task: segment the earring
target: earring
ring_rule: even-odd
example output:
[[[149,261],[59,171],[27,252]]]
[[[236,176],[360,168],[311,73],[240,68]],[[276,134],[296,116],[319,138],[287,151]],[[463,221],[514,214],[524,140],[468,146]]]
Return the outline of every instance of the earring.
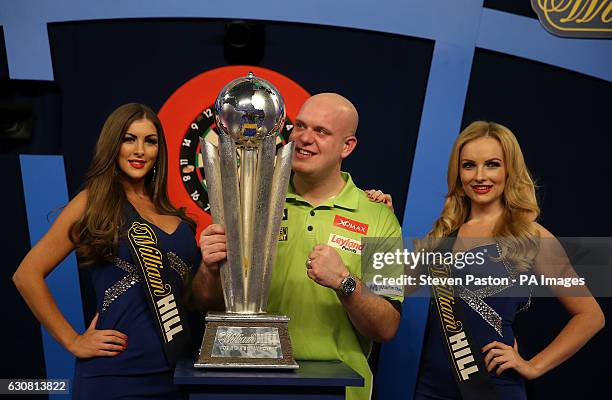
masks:
[[[153,170],[152,180],[155,180],[156,174],[156,165],[155,167],[154,165]]]

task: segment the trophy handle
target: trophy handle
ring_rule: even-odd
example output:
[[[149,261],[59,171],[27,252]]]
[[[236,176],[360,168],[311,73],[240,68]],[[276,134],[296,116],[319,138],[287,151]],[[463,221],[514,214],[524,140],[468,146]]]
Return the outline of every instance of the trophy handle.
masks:
[[[230,290],[226,297],[226,312],[244,312],[245,287],[244,264],[242,246],[243,240],[242,223],[238,181],[238,174],[236,162],[236,147],[232,138],[226,135],[219,135],[220,143],[219,149],[221,186],[223,202],[223,217],[225,224],[227,259],[225,266],[221,270],[222,286]]]
[[[270,211],[275,206],[271,202],[271,193],[270,189],[273,180],[276,145],[276,136],[271,136],[263,139],[258,149],[258,155],[256,167],[256,181],[252,193],[252,211],[253,219],[249,222],[250,236],[250,242],[245,236],[245,240],[250,248],[249,258],[250,266],[247,277],[246,302],[246,309],[255,312],[261,312],[261,304],[268,302],[263,297],[263,279],[265,267],[266,236]]]
[[[295,143],[290,142],[278,150],[272,183],[270,203],[273,206],[268,220],[264,247],[265,251],[265,260],[263,276],[263,283],[261,301],[259,308],[260,312],[265,312],[267,306],[267,302],[272,273],[280,230],[281,221],[285,204],[288,185],[291,173],[292,160]]]
[[[224,225],[224,210],[222,196],[222,189],[218,151],[217,147],[203,138],[200,138],[200,146],[203,158],[203,163],[206,181],[206,187],[208,194],[211,215],[213,223],[217,224]],[[229,268],[226,269],[227,259],[219,263],[220,272],[223,289],[224,300],[227,310],[235,309],[235,297],[229,282]]]

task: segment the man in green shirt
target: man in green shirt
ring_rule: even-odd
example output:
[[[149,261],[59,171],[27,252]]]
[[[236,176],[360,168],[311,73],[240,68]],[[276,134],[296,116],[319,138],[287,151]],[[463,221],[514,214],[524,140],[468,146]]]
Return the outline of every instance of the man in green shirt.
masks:
[[[382,342],[389,340],[395,335],[400,322],[399,303],[402,299],[401,293],[385,298],[372,293],[361,281],[361,258],[364,248],[362,237],[401,238],[399,223],[391,210],[383,204],[369,201],[366,194],[355,186],[349,174],[341,172],[341,162],[351,154],[357,143],[356,134],[358,115],[354,106],[344,97],[329,92],[309,97],[298,113],[290,139],[296,143],[292,166],[293,172],[287,196],[285,216],[282,223],[269,297],[268,311],[290,316],[289,330],[295,358],[313,360],[342,360],[365,378],[365,388],[347,388],[347,399],[354,400],[371,398],[372,374],[366,361],[372,340]],[[194,289],[208,297],[210,304],[222,304],[219,275],[217,263],[226,257],[224,229],[218,225],[211,225],[202,232],[201,241],[204,268],[199,268]]]

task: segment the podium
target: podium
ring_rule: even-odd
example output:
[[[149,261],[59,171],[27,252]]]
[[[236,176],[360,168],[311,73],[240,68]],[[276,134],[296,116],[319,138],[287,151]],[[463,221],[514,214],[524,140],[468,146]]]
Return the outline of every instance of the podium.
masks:
[[[279,371],[269,370],[194,369],[192,359],[181,359],[177,364],[174,376],[174,383],[180,387],[183,392],[188,393],[190,400],[316,400],[338,400],[345,399],[345,386],[364,386],[364,380],[361,376],[345,364],[339,361],[297,361],[300,369]]]

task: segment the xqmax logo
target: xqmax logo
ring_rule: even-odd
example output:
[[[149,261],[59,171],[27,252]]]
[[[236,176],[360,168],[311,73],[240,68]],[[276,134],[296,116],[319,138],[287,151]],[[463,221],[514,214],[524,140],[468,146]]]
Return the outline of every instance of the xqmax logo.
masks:
[[[367,234],[368,230],[368,225],[363,223],[336,215],[334,221],[334,226],[335,226],[354,232],[363,234]]]

